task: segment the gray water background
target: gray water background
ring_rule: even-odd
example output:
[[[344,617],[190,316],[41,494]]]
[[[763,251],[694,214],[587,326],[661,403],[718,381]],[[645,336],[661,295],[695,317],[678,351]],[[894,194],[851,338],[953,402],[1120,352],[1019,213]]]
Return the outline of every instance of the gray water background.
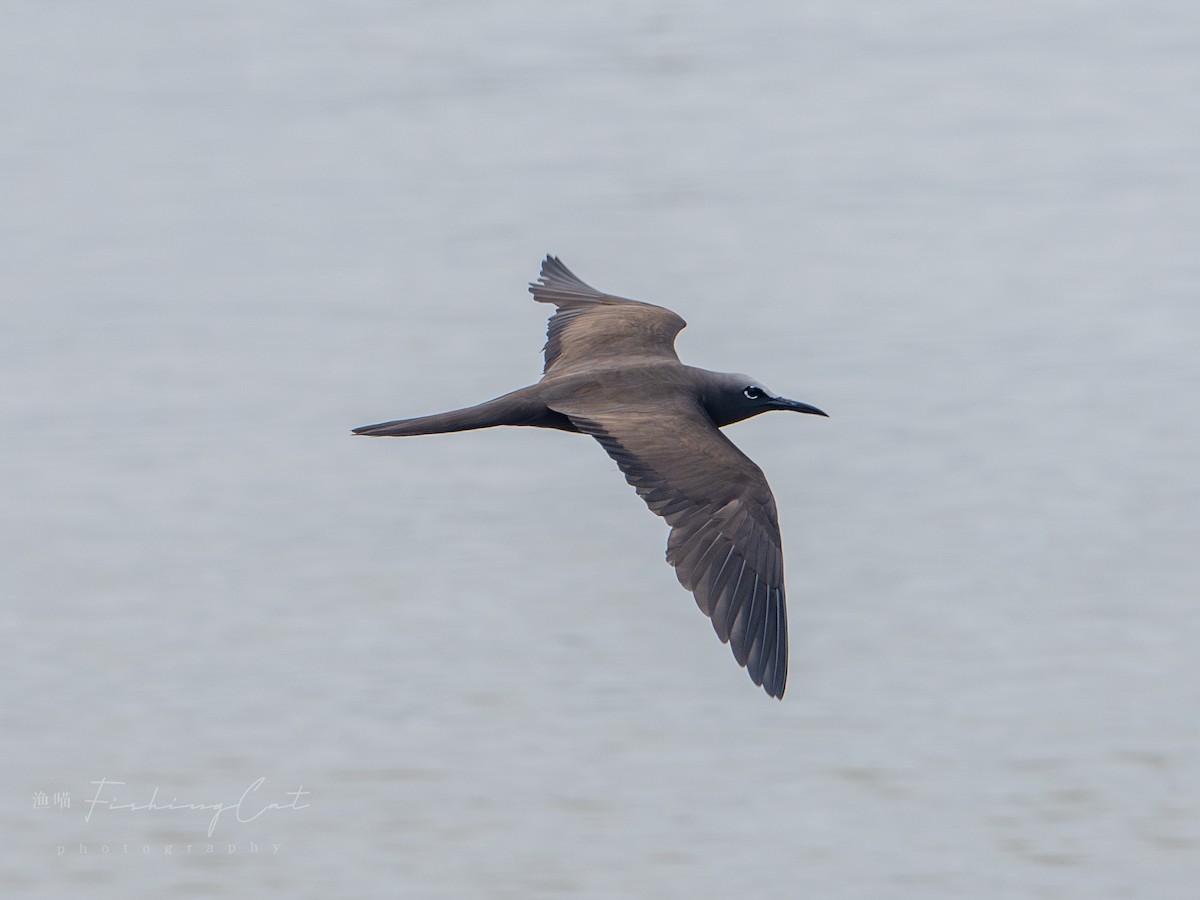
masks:
[[[1200,586],[1200,6],[1174,2],[836,3],[130,2],[9,2],[0,34],[0,592],[0,889],[9,897],[249,896],[348,897],[1194,898],[1200,895]],[[591,440],[518,428],[406,441],[351,439],[351,426],[474,403],[536,379],[546,311],[524,292],[548,250],[600,288],[669,305],[691,322],[677,344],[687,363],[751,374],[833,417],[765,416],[729,430],[769,476],[781,510],[790,592],[792,675],[782,704],[752,687],[662,560],[665,532]],[[226,810],[205,853],[208,811],[99,808],[84,822],[95,780],[124,781],[106,799],[231,805],[261,777],[244,810]],[[301,788],[307,807],[236,818]]]

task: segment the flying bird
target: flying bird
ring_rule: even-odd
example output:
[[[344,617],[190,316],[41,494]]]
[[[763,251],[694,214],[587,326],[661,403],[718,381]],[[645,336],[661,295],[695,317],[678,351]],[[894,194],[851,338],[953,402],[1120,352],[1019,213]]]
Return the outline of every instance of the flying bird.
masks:
[[[607,294],[584,283],[556,257],[546,256],[538,280],[528,286],[535,300],[557,307],[548,324],[543,375],[539,382],[466,409],[360,427],[353,433],[372,436],[405,436],[453,432],[506,425],[548,428],[591,435],[605,449],[646,504],[670,526],[666,558],[712,624],[720,641],[729,643],[736,660],[771,697],[783,698],[788,668],[788,639],[781,540],[775,501],[762,471],[719,430],[723,427],[775,409],[826,416],[815,406],[781,397],[747,375],[714,372],[681,364],[673,344],[686,322],[674,312],[652,304]]]

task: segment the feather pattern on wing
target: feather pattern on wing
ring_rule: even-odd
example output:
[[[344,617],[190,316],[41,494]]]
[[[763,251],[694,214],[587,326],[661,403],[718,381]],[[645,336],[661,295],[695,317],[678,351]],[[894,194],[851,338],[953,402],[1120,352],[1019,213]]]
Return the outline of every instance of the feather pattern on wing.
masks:
[[[652,511],[666,519],[671,528],[666,555],[682,585],[693,593],[699,608],[709,617],[720,641],[729,643],[736,660],[771,696],[782,697],[786,685],[788,646],[781,540],[775,503],[763,472],[715,426],[698,404],[661,403],[617,411],[584,401],[554,403],[582,432],[592,435],[605,449]]]
[[[668,359],[679,362],[674,350],[674,338],[687,323],[674,312],[655,305],[603,293],[584,283],[555,257],[546,256],[538,281],[530,284],[529,290],[537,301],[555,305],[558,309],[548,322],[544,371],[544,377],[570,374],[581,366],[594,366],[598,356],[622,357],[625,363],[642,359]]]

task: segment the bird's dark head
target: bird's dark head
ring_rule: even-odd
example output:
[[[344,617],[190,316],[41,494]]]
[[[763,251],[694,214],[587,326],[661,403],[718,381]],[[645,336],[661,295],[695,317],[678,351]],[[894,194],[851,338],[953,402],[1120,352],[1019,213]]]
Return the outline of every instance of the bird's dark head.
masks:
[[[826,416],[825,412],[808,404],[782,397],[764,386],[761,382],[745,375],[710,373],[716,377],[711,378],[703,400],[706,411],[718,427],[738,422],[768,411],[783,410]]]

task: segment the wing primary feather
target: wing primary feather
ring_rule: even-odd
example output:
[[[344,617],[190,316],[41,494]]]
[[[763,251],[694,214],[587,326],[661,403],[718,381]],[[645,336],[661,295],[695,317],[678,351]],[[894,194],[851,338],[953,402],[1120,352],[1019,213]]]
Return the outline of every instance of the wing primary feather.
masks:
[[[763,676],[763,685],[772,696],[781,697],[786,673],[782,666],[786,663],[786,635],[781,635],[780,609],[782,605],[776,596],[776,602],[768,602],[764,633],[763,637],[765,660]]]
[[[694,555],[694,551],[689,553],[677,566],[678,572],[688,580],[683,585],[691,591],[706,570],[705,561],[721,541],[725,540],[723,535],[710,526],[699,532],[694,540],[698,547],[703,546],[703,551],[698,555]],[[706,540],[709,531],[715,532],[714,536],[706,544],[699,538],[702,534]]]
[[[718,585],[723,584],[722,580],[729,566],[730,560],[734,559],[737,549],[731,542],[727,551],[719,566],[715,565],[711,566],[706,578],[698,583],[696,590],[703,590],[706,598],[705,608],[711,610],[715,599],[718,595]]]
[[[776,590],[775,605],[778,624],[776,635],[776,661],[772,695],[782,700],[786,685],[788,658],[788,639],[786,606],[783,600],[783,594],[781,589]]]
[[[748,603],[744,603],[740,608],[730,630],[730,644],[736,658],[740,665],[746,666],[755,634],[748,629],[749,622],[753,619],[756,609],[761,608],[763,602],[759,596],[769,593],[770,587],[764,582],[760,584],[763,590],[760,592],[757,585]]]
[[[756,572],[748,592],[739,592],[736,604],[731,604],[726,611],[725,630],[732,638],[736,620],[742,609],[753,604],[761,580],[759,574]]]
[[[714,607],[711,616],[714,629],[722,643],[728,642],[729,636],[726,626],[726,615],[729,607],[736,604],[739,593],[745,580],[747,566],[747,562],[743,559],[737,573],[737,577],[731,589],[723,593]]]

